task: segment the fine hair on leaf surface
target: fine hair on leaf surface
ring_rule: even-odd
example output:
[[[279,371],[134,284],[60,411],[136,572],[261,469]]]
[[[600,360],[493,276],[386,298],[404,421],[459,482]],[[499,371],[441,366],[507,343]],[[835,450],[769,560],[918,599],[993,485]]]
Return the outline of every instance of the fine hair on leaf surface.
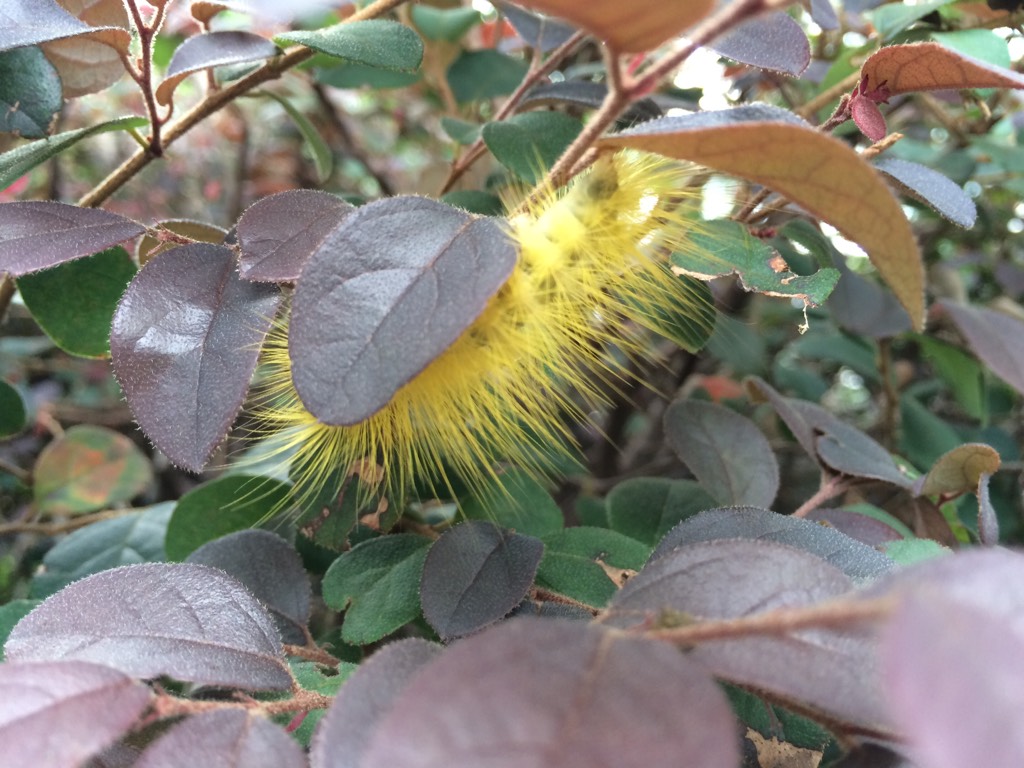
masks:
[[[358,423],[340,426],[323,423],[304,404],[293,383],[287,316],[275,325],[264,350],[265,379],[253,411],[258,435],[283,434],[278,450],[290,453],[300,507],[330,483],[355,472],[366,485],[380,484],[388,497],[402,501],[416,482],[450,494],[454,478],[471,489],[482,487],[505,461],[541,478],[554,472],[551,447],[573,445],[572,424],[580,422],[630,375],[627,361],[644,356],[650,340],[644,328],[667,334],[662,308],[670,305],[686,324],[707,330],[715,320],[706,294],[694,290],[694,283],[669,271],[669,255],[695,247],[688,240],[695,224],[692,167],[659,156],[631,151],[605,155],[562,191],[543,190],[508,220],[508,230],[519,254],[514,270],[469,328],[377,411]]]

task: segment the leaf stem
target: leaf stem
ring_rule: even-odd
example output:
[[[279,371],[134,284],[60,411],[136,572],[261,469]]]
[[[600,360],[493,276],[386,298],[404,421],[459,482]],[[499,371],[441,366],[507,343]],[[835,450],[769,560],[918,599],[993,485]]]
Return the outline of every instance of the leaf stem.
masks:
[[[207,94],[206,98],[168,127],[161,140],[161,150],[167,147],[198,124],[236,99],[261,84],[278,78],[286,71],[311,58],[315,54],[311,48],[299,46],[270,61],[252,73],[219,90]],[[78,201],[78,205],[84,207],[96,207],[103,203],[157,157],[151,147],[137,152],[111,173],[96,187]],[[349,23],[375,18],[405,3],[408,0],[378,0],[348,17],[343,23]]]
[[[846,491],[850,485],[850,480],[843,475],[829,474],[823,474],[822,481],[818,490],[790,515],[796,518],[806,517],[809,513],[820,507],[822,503],[835,497]]]

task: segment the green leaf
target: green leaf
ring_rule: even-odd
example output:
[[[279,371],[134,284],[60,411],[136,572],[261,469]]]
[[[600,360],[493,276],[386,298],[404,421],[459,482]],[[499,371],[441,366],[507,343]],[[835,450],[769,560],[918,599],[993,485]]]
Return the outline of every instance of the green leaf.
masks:
[[[931,539],[919,539],[915,538],[893,541],[886,544],[884,550],[885,554],[901,566],[907,566],[921,561],[952,554],[952,550]]]
[[[444,9],[426,5],[416,4],[411,7],[411,17],[414,24],[427,39],[442,41],[455,42],[462,38],[472,27],[481,21],[481,14],[472,8],[460,7]]]
[[[422,72],[411,73],[375,68],[355,63],[345,63],[334,67],[319,67],[314,70],[314,78],[317,82],[341,89],[352,89],[366,87],[376,90],[402,88],[418,82],[422,79]]]
[[[447,71],[447,79],[454,95],[459,103],[488,99],[509,94],[519,85],[528,70],[528,66],[525,61],[511,57],[493,50],[464,51]]]
[[[467,145],[471,144],[479,138],[482,126],[476,123],[449,117],[441,117],[441,126],[450,137],[455,141],[461,144]]]
[[[423,56],[423,44],[418,35],[411,29],[397,22],[379,19],[340,24],[314,31],[291,31],[280,34],[275,38],[276,42],[300,44],[325,54],[352,62],[376,68],[406,72],[415,72],[420,66]]]
[[[881,377],[876,360],[877,355],[875,346],[869,339],[837,333],[823,333],[811,332],[792,343],[788,348],[802,358],[809,360],[820,360],[845,365],[868,380],[880,383]]]
[[[143,491],[154,480],[151,464],[134,443],[125,436],[104,427],[77,424],[45,447],[38,459],[33,472],[35,480],[33,491],[37,508],[44,514],[76,514],[93,511],[128,501]]]
[[[487,216],[500,216],[505,210],[500,198],[495,195],[477,190],[457,190],[446,194],[440,198],[442,202],[469,212]]]
[[[62,152],[87,137],[101,133],[139,128],[148,124],[146,118],[133,116],[114,119],[85,128],[61,133],[48,138],[21,146],[0,155],[0,189],[6,188],[30,170]]]
[[[25,138],[42,138],[47,135],[62,105],[61,82],[56,70],[38,47],[26,47],[0,53],[0,132],[13,133]]]
[[[721,220],[705,222],[691,234],[694,246],[685,253],[674,253],[672,259],[674,266],[685,273],[704,279],[722,276],[735,272],[746,290],[773,296],[798,298],[817,306],[823,304],[839,280],[839,272],[832,268],[823,268],[808,276],[796,275],[784,268],[776,272],[773,260],[775,253],[771,246],[752,236],[746,228],[736,222]]]
[[[330,147],[316,128],[290,101],[271,91],[265,91],[260,94],[270,98],[279,103],[292,119],[312,153],[317,173],[318,181],[322,183],[328,179],[333,169],[334,158]]]
[[[341,638],[350,644],[363,645],[377,641],[415,619],[420,613],[419,585],[424,563],[431,541],[424,537],[412,534],[395,534],[362,542],[341,556],[333,563],[324,576],[322,587],[324,600],[330,608],[346,611]]]
[[[559,112],[529,112],[514,116],[502,122],[489,123],[483,126],[480,136],[499,162],[529,184],[534,184],[543,178],[546,169],[550,168],[562,153],[582,130],[582,122]]]
[[[230,533],[252,527],[287,508],[289,497],[289,485],[264,477],[244,475],[230,475],[202,484],[181,497],[178,501],[168,525],[165,547],[167,559],[171,561],[182,561],[202,544]]]
[[[616,485],[607,496],[606,503],[610,528],[652,547],[671,529],[678,523],[703,510],[716,507],[717,503],[700,485],[693,481],[643,477],[630,479]]]
[[[905,5],[901,3],[886,5],[874,9],[867,14],[879,35],[884,39],[888,39],[910,26],[915,22],[947,4],[953,0],[927,0],[913,5]]]
[[[112,319],[118,302],[137,270],[128,252],[119,245],[88,257],[63,263],[49,269],[20,277],[17,281],[19,291],[26,305],[39,325],[60,348],[71,354],[83,357],[101,358],[110,356],[109,338]]]
[[[6,437],[17,434],[23,430],[26,424],[27,415],[24,401],[19,391],[5,381],[0,381],[0,438]]]
[[[953,50],[970,57],[1007,69],[1011,68],[1011,59],[1006,40],[991,30],[981,29],[968,29],[948,32],[934,32],[931,36],[935,41]]]
[[[164,538],[174,506],[173,502],[165,502],[145,509],[112,519],[103,520],[75,531],[59,541],[43,558],[43,570],[34,577],[31,587],[31,595],[36,598],[46,598],[71,583],[88,575],[120,566],[148,562],[164,561]]]
[[[293,675],[302,689],[331,697],[336,696],[342,686],[359,665],[343,661],[331,675],[326,675],[319,665],[311,661],[290,660],[289,664]],[[315,709],[309,711],[298,727],[291,731],[292,736],[304,747],[309,747],[314,731],[325,713],[325,709]],[[287,713],[276,718],[280,725],[287,727],[295,717],[294,713]]]
[[[820,751],[832,736],[819,725],[813,721],[795,714],[780,706],[771,704],[752,693],[725,683],[723,687],[738,718],[743,724],[767,738],[774,738],[799,748]]]
[[[963,442],[958,432],[910,393],[900,397],[900,417],[901,429],[900,452],[919,468],[928,468],[945,453],[955,448]]]
[[[604,606],[619,588],[616,570],[636,571],[643,567],[651,548],[625,535],[604,528],[574,527],[543,537],[545,552],[537,572],[537,584],[596,608]]]
[[[969,416],[979,421],[985,421],[987,412],[987,402],[984,386],[984,368],[977,360],[953,345],[928,336],[914,336],[926,358],[934,368],[937,375],[950,390],[960,405]]]
[[[474,492],[462,505],[462,511],[466,518],[489,521],[518,532],[540,537],[562,530],[564,523],[562,512],[553,498],[543,486],[528,474],[520,470],[511,470],[492,479],[489,485]]]
[[[18,599],[0,606],[0,662],[4,661],[4,652],[3,647],[11,631],[17,623],[42,601],[36,600]]]

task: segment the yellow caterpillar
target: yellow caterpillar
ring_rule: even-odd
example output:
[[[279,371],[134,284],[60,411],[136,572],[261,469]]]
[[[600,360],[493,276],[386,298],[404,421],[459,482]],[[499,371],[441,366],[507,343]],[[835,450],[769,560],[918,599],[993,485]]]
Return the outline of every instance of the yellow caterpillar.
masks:
[[[292,383],[285,322],[272,331],[264,352],[267,383],[254,409],[260,434],[284,432],[282,451],[294,451],[292,474],[310,496],[342,470],[377,465],[388,496],[401,498],[416,479],[437,478],[443,488],[448,482],[443,466],[472,488],[484,484],[503,460],[539,476],[551,471],[542,449],[572,441],[566,424],[585,419],[584,409],[601,401],[601,383],[621,379],[625,367],[606,353],[610,342],[629,355],[640,355],[642,340],[626,329],[633,323],[663,331],[658,320],[667,305],[683,310],[693,322],[707,324],[710,310],[704,296],[689,296],[694,285],[670,272],[668,254],[686,249],[694,218],[687,185],[692,170],[658,155],[623,152],[602,157],[563,192],[545,191],[508,225],[520,253],[514,272],[471,326],[444,352],[396,393],[387,406],[351,427],[322,424],[305,408]]]

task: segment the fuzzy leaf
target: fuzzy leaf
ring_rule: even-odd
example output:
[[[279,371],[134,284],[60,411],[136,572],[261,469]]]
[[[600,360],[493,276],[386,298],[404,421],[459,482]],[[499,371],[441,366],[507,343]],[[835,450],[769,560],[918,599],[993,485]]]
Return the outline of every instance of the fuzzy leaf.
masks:
[[[102,91],[116,82],[127,73],[120,55],[128,54],[131,38],[128,12],[123,0],[65,0],[63,5],[73,12],[79,20],[90,24],[88,33],[49,41],[42,44],[43,51],[57,70],[61,80],[64,97],[71,98]]]
[[[324,54],[366,66],[403,72],[415,72],[420,66],[423,56],[423,45],[421,39],[411,28],[390,20],[376,19],[336,25],[312,31],[293,30],[279,34],[274,40],[303,45]]]
[[[320,245],[306,265],[295,291],[289,337],[294,385],[307,408],[324,423],[339,425],[357,424],[387,405],[395,393],[445,350],[466,330],[509,276],[517,260],[515,246],[494,221],[476,218],[443,204],[422,198],[394,197],[367,204],[349,215]]]
[[[234,254],[228,247],[199,243],[171,250],[148,262],[125,292],[116,311],[111,332],[111,349],[114,371],[132,411],[145,433],[173,462],[194,472],[201,470],[230,427],[240,407],[259,355],[259,347],[282,298],[276,288],[240,280],[236,271]]]
[[[420,670],[439,655],[442,650],[441,646],[415,637],[388,644],[374,654],[354,672],[344,686],[345,695],[339,697],[323,717],[314,737],[311,753],[311,768],[361,768],[367,747],[374,733],[398,696]]]
[[[1024,393],[1024,322],[1004,313],[988,309],[941,300],[938,304],[942,312],[948,315],[966,340],[971,351],[995,373],[1018,392]]]
[[[299,554],[291,544],[276,534],[262,530],[245,530],[232,533],[202,545],[188,556],[187,562],[218,568],[239,581],[262,603],[272,616],[285,642],[303,645],[307,642],[305,628],[309,620],[311,605],[311,589],[309,577]]]
[[[795,275],[771,246],[751,235],[747,228],[735,222],[722,220],[705,222],[690,235],[695,248],[686,253],[678,252],[672,254],[673,270],[706,280],[734,273],[738,276],[745,290],[772,296],[801,299],[807,304],[817,306],[823,304],[839,280],[840,274],[833,268],[822,268],[812,275]]]
[[[126,437],[105,427],[89,425],[75,425],[48,445],[38,457],[34,470],[34,498],[37,508],[45,514],[77,514],[92,511],[130,500],[142,492],[153,480],[151,464],[134,443]]]
[[[272,620],[260,603],[236,581],[217,569],[191,564],[142,564],[122,567],[89,576],[71,585],[44,601],[14,628],[4,648],[10,662],[76,660],[102,663],[138,678],[153,678],[166,675],[181,681],[249,689],[289,689],[292,680],[282,656],[281,640]]]
[[[7,272],[15,277],[24,275],[92,254],[139,235],[146,230],[143,226],[127,218],[101,210],[85,208],[51,201],[29,201],[0,204],[0,272]],[[62,135],[35,144],[47,144],[60,139]],[[0,179],[0,189],[7,185]],[[0,156],[1,166],[5,156]]]
[[[241,31],[224,31],[201,34],[190,37],[176,49],[168,66],[165,78],[155,90],[156,100],[164,106],[171,102],[173,93],[179,83],[193,73],[215,67],[240,64],[267,59],[278,53],[278,47],[268,40],[253,33]]]
[[[41,272],[23,276],[17,280],[19,293],[35,319],[50,338],[63,350],[77,356],[98,358],[109,357],[109,338],[112,319],[117,303],[137,270],[129,254],[119,245],[90,256],[61,264]]]
[[[874,161],[874,166],[895,180],[901,188],[926,203],[948,220],[962,227],[969,228],[974,225],[977,215],[977,210],[973,201],[960,186],[956,184],[946,176],[926,166],[897,158],[884,157]]]
[[[437,8],[432,6],[416,4],[410,8],[410,16],[414,25],[425,38],[436,41],[457,42],[473,27],[480,23],[482,18],[480,12],[472,8],[467,7]]]
[[[236,531],[249,528],[286,509],[289,496],[289,485],[268,477],[247,475],[226,475],[202,484],[190,490],[179,499],[169,523],[165,542],[167,558],[173,561],[183,560],[204,544]]]
[[[801,75],[809,65],[811,57],[810,45],[806,34],[798,23],[785,12],[773,12],[745,20],[734,26],[724,34],[714,39],[707,47],[724,56],[739,62],[797,77]]]
[[[610,634],[602,628],[575,621],[523,617],[462,641],[423,668],[396,698],[374,732],[361,765],[365,768],[434,768],[477,765],[501,768],[529,765],[538,768],[578,768],[611,764],[623,768],[699,765],[708,768],[732,768],[740,763],[734,718],[722,692],[700,666],[668,644]]]
[[[868,58],[862,66],[861,73],[867,80],[867,86],[872,89],[883,87],[892,95],[917,91],[975,88],[1024,88],[1024,75],[958,53],[936,42],[923,42],[883,47]]]
[[[693,481],[643,477],[630,479],[616,485],[606,497],[608,523],[610,528],[651,546],[656,545],[663,536],[680,522],[703,510],[716,506],[714,499],[699,485]]]
[[[290,190],[262,198],[247,209],[238,220],[237,233],[241,253],[240,262],[240,275],[247,280],[274,282],[289,282],[297,280],[305,263],[326,237],[356,208],[334,195],[314,190]]]
[[[650,121],[601,140],[598,144],[608,147],[632,147],[690,161],[758,182],[781,194],[832,225],[866,250],[874,265],[912,316],[916,328],[922,328],[924,317],[924,269],[913,233],[900,205],[878,173],[850,147],[834,137],[827,136],[786,110],[765,105],[749,105],[726,110],[705,112]]]
[[[596,608],[603,607],[626,579],[643,565],[649,552],[648,547],[624,535],[608,529],[583,526],[575,526],[543,537],[545,549],[536,577],[537,584]]]
[[[503,121],[490,123],[483,126],[481,134],[483,140],[498,161],[531,186],[537,183],[544,177],[544,169],[552,166],[557,159],[582,130],[582,123],[577,119],[558,112],[528,112],[513,116]]]
[[[460,500],[461,512],[466,519],[489,521],[518,532],[539,537],[562,530],[564,526],[564,516],[557,503],[544,486],[528,473],[520,470],[510,469],[485,482],[483,486],[476,488],[465,498]]]
[[[516,4],[562,18],[589,31],[620,53],[635,53],[647,51],[671,39],[709,14],[715,6],[715,0],[694,0],[684,3],[666,3],[661,0],[638,0],[627,7],[616,0],[593,0],[583,4],[575,0],[517,0]]]
[[[752,421],[726,407],[695,400],[682,400],[672,404],[665,413],[665,430],[668,443],[680,458],[690,469],[704,488],[720,503],[769,507],[774,500],[779,486],[779,471],[775,457],[765,437]]]
[[[521,59],[512,57],[495,50],[488,49],[477,51],[464,50],[448,69],[445,75],[458,104],[494,98],[512,93],[523,79],[528,70],[528,65]]]
[[[218,244],[224,243],[228,231],[220,227],[203,222],[187,219],[171,219],[161,221],[153,225],[153,229],[162,229],[190,239],[194,241]],[[147,233],[138,242],[136,250],[137,261],[140,267],[162,252],[179,246],[175,244],[161,241]]]
[[[939,458],[920,483],[920,495],[954,494],[975,491],[983,475],[990,475],[997,471],[1001,463],[999,453],[990,446],[978,443],[959,445]]]
[[[354,645],[365,645],[379,640],[417,618],[420,612],[419,585],[430,540],[414,534],[395,534],[362,542],[334,561],[324,576],[322,586],[324,602],[336,611],[345,611],[342,639]]]
[[[737,539],[726,539],[682,546],[652,562],[628,582],[613,599],[608,609],[609,622],[619,627],[633,626],[645,621],[678,621],[678,617],[721,619],[742,617],[782,608],[811,605],[848,594],[854,585],[844,573],[812,553],[774,542]],[[875,732],[891,732],[882,704],[872,644],[863,636],[847,628],[840,630],[803,630],[700,643],[688,655],[702,662],[719,678],[792,702],[835,722]]]
[[[493,3],[501,12],[528,46],[544,53],[548,53],[564,43],[574,34],[575,30],[570,26],[552,18],[528,12],[510,3],[502,2]]]
[[[237,709],[221,709],[190,716],[174,725],[148,746],[135,763],[135,768],[178,768],[184,764],[196,765],[241,766],[248,768],[305,768],[306,760],[301,748],[281,727],[256,714]]]
[[[910,330],[911,322],[906,311],[890,292],[874,281],[861,276],[848,268],[842,258],[835,262],[842,277],[829,297],[828,304],[833,319],[844,329],[853,334],[879,338],[890,338]]]
[[[86,576],[120,566],[165,560],[163,543],[168,521],[173,508],[173,502],[165,502],[143,510],[108,520],[102,520],[74,531],[60,540],[43,558],[43,568],[32,578],[31,595],[37,598],[48,597],[68,585]]]
[[[504,617],[523,599],[533,582],[544,548],[539,539],[505,531],[490,523],[470,520],[447,531],[431,547],[424,564],[420,589],[424,617],[442,638],[449,639],[470,634]]]
[[[75,37],[106,41],[109,45],[126,50],[132,39],[128,30],[117,26],[99,28],[91,26],[69,12],[54,0],[5,0],[0,10],[0,50],[24,47],[59,39]]]
[[[37,47],[27,47],[0,53],[0,132],[12,133],[23,138],[43,138],[49,133],[62,106],[61,83],[56,71]]]
[[[89,127],[60,133],[46,139],[19,146],[0,155],[0,189],[5,189],[29,171],[83,139],[98,133],[133,129],[147,125],[148,121],[144,117],[130,116],[102,122]],[[5,263],[11,258],[6,249],[5,238],[0,238],[0,268],[16,275],[45,268],[61,261],[94,252],[139,234],[144,229],[139,225],[135,225],[138,229],[118,240],[107,240],[98,245],[89,244],[88,248],[80,248],[76,255],[39,263],[33,248],[27,248],[21,253],[22,263],[32,265],[22,270],[14,271]],[[4,210],[9,203],[0,208],[0,220],[6,230],[11,214]],[[34,206],[57,206],[62,204],[53,202],[33,202]],[[43,215],[43,208],[36,208],[36,216]],[[105,213],[101,211],[90,210],[91,215]],[[97,223],[98,217],[91,220]],[[129,221],[116,217],[123,222]],[[67,229],[67,224],[60,229]]]
[[[152,693],[145,685],[110,667],[79,661],[54,661],[33,663],[6,663],[0,666],[0,739],[5,745],[4,768],[76,768],[131,729],[150,703]]]
[[[670,553],[678,547],[698,542],[725,539],[747,539],[773,541],[808,551],[841,570],[854,581],[863,581],[872,579],[894,568],[893,562],[872,547],[864,545],[840,532],[813,522],[753,507],[727,507],[707,510],[684,521],[671,530],[660,542],[650,558],[651,562]]]
[[[881,141],[886,135],[888,131],[885,119],[876,102],[864,96],[856,95],[850,100],[850,114],[856,125],[865,136],[875,142]]]

